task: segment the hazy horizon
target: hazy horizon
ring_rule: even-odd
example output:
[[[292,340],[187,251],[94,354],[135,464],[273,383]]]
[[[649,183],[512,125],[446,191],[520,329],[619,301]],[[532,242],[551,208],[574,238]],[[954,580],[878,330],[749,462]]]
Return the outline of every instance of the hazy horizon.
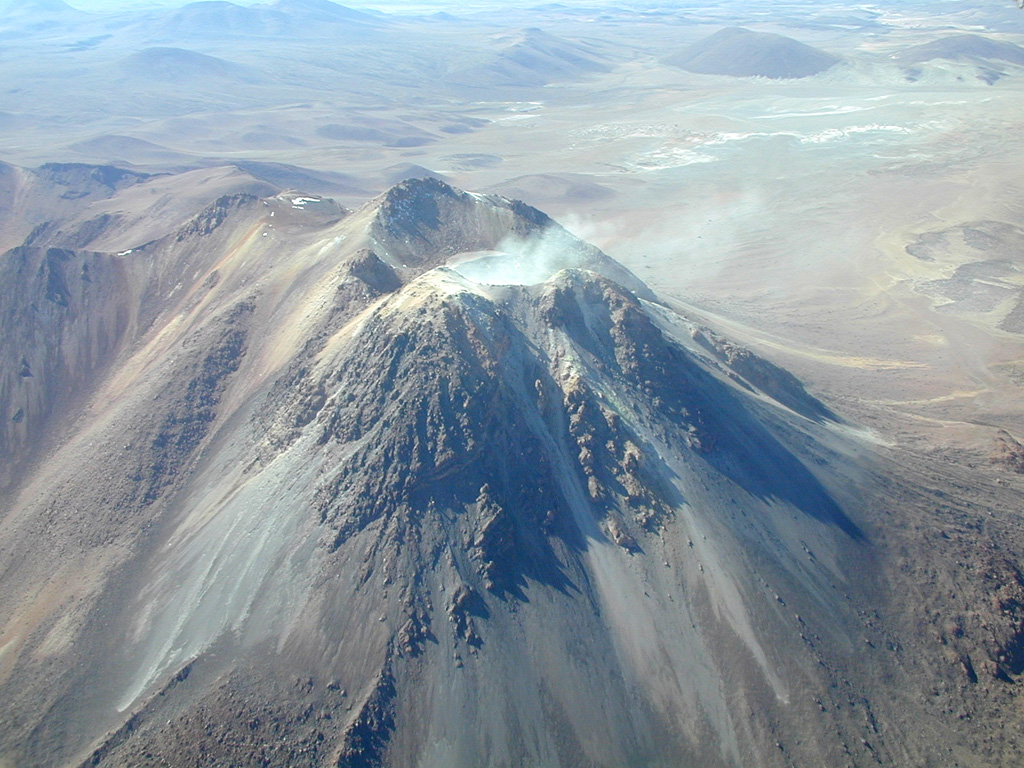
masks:
[[[497,0],[473,0],[469,2],[457,2],[453,0],[382,0],[343,2],[327,0],[341,6],[363,10],[374,10],[390,13],[429,12],[443,11],[452,12],[502,8],[525,9],[547,5],[590,7],[611,6],[621,8],[703,8],[735,6],[752,7],[774,6],[789,7],[804,5],[814,7],[821,4],[810,0],[756,0],[750,3],[739,0],[718,0],[706,3],[694,2],[670,2],[625,0],[621,3],[614,0],[564,0],[548,3],[538,0],[512,0],[508,3]],[[182,7],[204,0],[62,0],[74,9],[90,12]],[[851,9],[884,8],[895,9],[900,7],[970,5],[966,0],[879,0],[879,2],[850,4]],[[270,5],[274,0],[223,0],[241,6]],[[9,0],[0,4],[0,8],[21,4],[23,0]],[[994,4],[1004,0],[989,0]]]

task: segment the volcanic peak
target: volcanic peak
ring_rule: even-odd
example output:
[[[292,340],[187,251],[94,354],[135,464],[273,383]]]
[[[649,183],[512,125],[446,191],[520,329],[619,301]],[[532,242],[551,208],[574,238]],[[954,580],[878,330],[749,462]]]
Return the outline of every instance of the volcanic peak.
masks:
[[[829,454],[815,440],[830,427],[769,404],[727,374],[738,358],[669,332],[686,325],[643,297],[642,282],[531,208],[427,180],[403,183],[356,214],[302,228],[300,210],[285,238],[269,226],[274,204],[290,208],[289,197],[225,196],[146,247],[88,262],[90,282],[82,280],[84,256],[30,249],[5,255],[5,269],[60,321],[80,307],[122,323],[107,334],[115,348],[103,368],[78,367],[80,390],[97,393],[85,408],[59,391],[49,400],[69,424],[37,493],[3,521],[23,548],[3,550],[3,572],[30,586],[52,574],[37,552],[56,552],[73,564],[103,552],[88,574],[103,586],[78,603],[83,628],[48,658],[63,675],[40,677],[34,655],[58,617],[14,648],[4,689],[27,719],[0,721],[0,735],[35,764],[80,761],[126,766],[179,748],[194,756],[252,744],[302,743],[337,765],[406,765],[426,762],[441,731],[464,746],[462,765],[491,764],[495,740],[510,764],[543,764],[549,743],[570,743],[573,755],[614,755],[614,764],[684,763],[709,741],[707,765],[738,764],[716,753],[722,739],[740,740],[759,756],[774,743],[733,725],[722,690],[741,691],[743,707],[778,701],[800,685],[830,691],[768,578],[828,637],[848,632],[829,604],[835,572],[808,560],[805,551],[859,550],[864,536],[803,461]],[[540,238],[563,266],[531,284],[499,285],[467,278],[457,257]],[[24,353],[38,327],[28,325],[4,349],[4,385],[21,394],[51,377],[45,360]],[[685,688],[668,690],[673,715],[662,715],[657,685],[666,667],[682,670]],[[47,299],[46,259],[68,286],[67,308]],[[48,347],[69,358],[95,342],[79,330]],[[676,707],[714,733],[681,736],[673,726]],[[538,738],[506,735],[507,711]],[[484,682],[525,671],[522,685],[498,689]],[[798,712],[832,722],[804,696]],[[284,711],[329,713],[331,718],[277,717]],[[20,607],[18,598],[0,594],[0,605]],[[83,414],[104,414],[83,430]],[[568,702],[586,718],[564,717]]]
[[[786,79],[807,77],[829,69],[841,60],[837,57],[783,35],[756,32],[740,27],[730,27],[721,30],[691,46],[681,53],[666,60],[670,64],[695,73],[747,77],[759,76],[774,79]]]
[[[949,36],[905,49],[892,57],[904,63],[920,63],[936,59],[962,60],[975,61],[982,60],[1007,62],[1018,65],[1024,65],[1024,48],[1013,43],[997,41],[979,35],[969,34],[958,34]]]
[[[653,294],[636,276],[593,246],[580,240],[540,211],[520,201],[499,196],[462,192],[435,178],[404,180],[368,205],[372,218],[368,231],[372,250],[408,278],[437,266],[448,265],[475,282],[495,284],[542,283],[563,268],[584,268],[603,274],[645,298],[653,299]]]
[[[84,16],[84,13],[60,0],[11,0],[0,5],[0,16],[31,16],[35,17],[44,16]]]

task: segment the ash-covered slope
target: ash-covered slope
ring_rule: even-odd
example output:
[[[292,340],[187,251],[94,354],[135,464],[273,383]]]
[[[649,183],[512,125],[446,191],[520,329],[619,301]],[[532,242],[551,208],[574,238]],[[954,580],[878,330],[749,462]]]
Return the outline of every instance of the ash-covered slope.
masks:
[[[729,27],[721,30],[691,46],[684,51],[666,60],[670,64],[694,73],[748,77],[757,76],[775,79],[786,79],[808,77],[827,70],[840,61],[838,57],[782,35],[756,32],[738,27]]]
[[[34,169],[26,169],[0,162],[0,249],[5,250],[21,243],[35,227],[49,220],[61,219],[75,215],[88,203],[106,199],[147,179],[147,174],[113,167],[68,163],[49,163]]]
[[[5,349],[1,372],[26,392],[59,374],[75,385],[32,394],[56,416],[19,421],[18,441],[4,444],[2,459],[23,461],[0,499],[0,760],[21,765],[479,766],[484,765],[752,765],[915,764],[945,752],[952,738],[921,706],[904,670],[897,633],[879,617],[877,553],[862,522],[869,449],[789,375],[656,303],[635,277],[528,206],[423,180],[405,182],[352,214],[297,192],[220,199],[182,226],[127,253],[73,252],[65,258],[29,245],[2,256],[25,300],[0,297],[3,322],[49,352],[27,377]],[[79,279],[87,263],[91,282],[61,291],[64,302],[26,322],[48,295],[50,274]]]

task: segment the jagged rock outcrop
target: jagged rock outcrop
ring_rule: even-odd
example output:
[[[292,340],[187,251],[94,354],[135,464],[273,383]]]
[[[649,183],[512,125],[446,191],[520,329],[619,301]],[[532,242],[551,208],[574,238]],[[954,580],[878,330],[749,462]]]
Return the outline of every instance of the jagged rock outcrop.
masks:
[[[1024,446],[1005,430],[1000,430],[996,436],[991,456],[992,463],[1019,474],[1024,474]]]

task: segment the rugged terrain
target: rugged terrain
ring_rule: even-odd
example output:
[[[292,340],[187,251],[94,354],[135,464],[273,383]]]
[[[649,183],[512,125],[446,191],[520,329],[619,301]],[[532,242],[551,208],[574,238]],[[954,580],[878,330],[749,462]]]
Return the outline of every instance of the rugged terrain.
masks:
[[[991,466],[969,480],[981,493],[967,504],[954,498],[963,476],[881,443],[847,416],[820,402],[791,374],[664,303],[627,270],[523,203],[460,191],[434,179],[404,182],[352,212],[318,196],[268,191],[242,173],[214,173],[226,194],[155,223],[131,201],[183,181],[79,166],[31,171],[13,168],[13,196],[56,194],[74,178],[78,207],[36,229],[3,256],[4,293],[2,543],[0,759],[11,765],[727,765],[1012,764],[1022,736],[1012,725],[994,734],[988,719],[1014,711],[1021,661],[1024,589],[1012,516],[1020,491],[996,481],[1015,474],[1022,448],[1007,434]]]
[[[725,0],[712,4],[472,4],[446,14],[420,0],[350,10],[324,0],[120,10],[16,0],[0,7],[0,276],[0,765],[393,765],[1018,766],[1021,762],[1024,437],[1024,166],[1020,160],[1022,15],[1013,2],[902,0],[866,6],[808,1]],[[740,77],[689,72],[671,59],[746,28],[724,61],[758,64]],[[798,42],[842,61],[805,77],[771,77]]]

